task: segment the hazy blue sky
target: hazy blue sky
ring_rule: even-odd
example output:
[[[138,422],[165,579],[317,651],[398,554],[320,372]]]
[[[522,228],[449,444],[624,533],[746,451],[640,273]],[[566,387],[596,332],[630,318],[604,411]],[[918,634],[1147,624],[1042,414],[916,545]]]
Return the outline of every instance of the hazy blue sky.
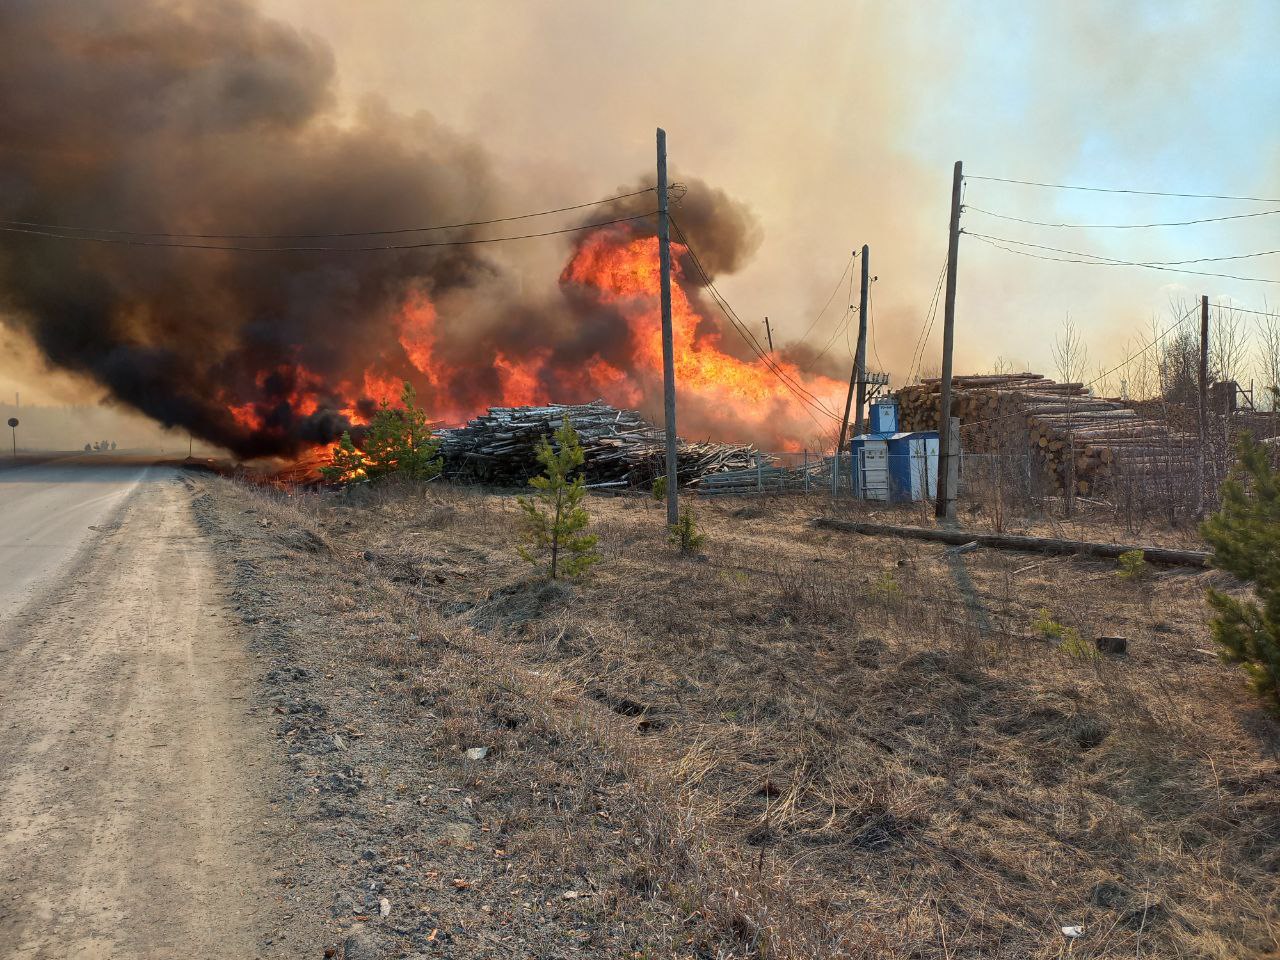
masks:
[[[797,336],[808,326],[854,246],[872,246],[879,356],[898,377],[904,375],[943,258],[951,166],[959,158],[971,174],[1158,190],[1279,196],[1280,5],[1272,1],[1225,3],[796,3],[731,2],[616,4],[545,2],[506,4],[273,0],[267,9],[327,38],[334,46],[343,96],[352,102],[374,92],[400,110],[425,109],[453,127],[472,132],[490,151],[518,206],[602,194],[648,170],[654,125],[667,127],[673,163],[748,202],[760,219],[764,240],[754,260],[722,286],[743,316],[770,315],[786,335]],[[1052,263],[1020,257],[966,239],[961,245],[959,368],[986,368],[997,354],[1048,368],[1048,342],[1069,310],[1083,328],[1095,364],[1120,357],[1122,342],[1167,314],[1170,295],[1229,296],[1255,308],[1275,286],[1125,268]],[[1181,259],[1280,248],[1280,217],[1194,227],[1133,231],[1054,230],[966,215],[965,229],[1127,259]],[[972,180],[967,203],[1032,219],[1122,222],[1196,218],[1268,208],[1255,204],[1051,191]],[[1280,279],[1280,256],[1235,262],[1221,272]],[[561,249],[533,253],[529,275],[553,277]],[[832,330],[825,319],[812,336],[824,340]],[[937,363],[937,329],[925,363]]]

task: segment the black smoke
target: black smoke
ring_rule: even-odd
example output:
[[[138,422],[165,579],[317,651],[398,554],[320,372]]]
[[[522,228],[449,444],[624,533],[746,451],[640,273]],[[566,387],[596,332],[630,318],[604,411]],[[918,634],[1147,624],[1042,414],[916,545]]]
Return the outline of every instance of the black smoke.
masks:
[[[418,385],[427,405],[479,408],[495,398],[494,351],[518,358],[551,351],[544,369],[546,399],[583,400],[559,374],[594,354],[625,365],[627,344],[618,319],[566,291],[561,303],[520,302],[494,260],[477,245],[357,253],[352,246],[440,239],[440,233],[339,240],[278,238],[485,219],[508,211],[500,184],[482,148],[423,113],[406,117],[370,100],[350,119],[335,116],[334,57],[323,43],[236,0],[8,0],[0,6],[0,219],[17,232],[0,232],[0,307],[8,321],[27,333],[49,362],[105,387],[117,402],[247,457],[295,454],[311,444],[332,441],[345,429],[363,371],[374,366],[388,376],[420,380],[398,341],[397,317],[406,299],[422,293],[439,307],[436,350],[452,371],[442,383]],[[718,191],[693,183],[675,209],[711,273],[736,269],[760,242],[750,213]],[[255,252],[176,248],[163,243],[246,246],[318,245],[344,248],[325,252]],[[603,211],[606,217],[645,213],[655,200],[650,193]],[[243,234],[241,240],[198,239],[199,234]],[[117,231],[161,231],[186,237],[141,236]],[[295,402],[300,385],[307,387],[314,404]],[[373,400],[363,396],[355,406],[367,415]],[[464,229],[446,235],[452,240],[480,234]],[[101,241],[54,239],[38,231]],[[255,427],[235,410],[251,410]]]

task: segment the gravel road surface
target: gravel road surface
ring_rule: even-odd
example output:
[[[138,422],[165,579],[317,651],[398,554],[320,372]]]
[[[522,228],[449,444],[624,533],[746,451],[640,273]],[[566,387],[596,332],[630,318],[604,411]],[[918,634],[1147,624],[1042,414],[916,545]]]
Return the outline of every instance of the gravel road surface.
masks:
[[[237,637],[204,540],[193,519],[189,483],[173,469],[142,465],[103,465],[71,460],[0,471],[0,870],[0,958],[252,957],[296,954],[271,930],[282,923],[278,894],[271,892],[274,817],[266,794],[275,775],[269,743],[251,712],[251,659]]]

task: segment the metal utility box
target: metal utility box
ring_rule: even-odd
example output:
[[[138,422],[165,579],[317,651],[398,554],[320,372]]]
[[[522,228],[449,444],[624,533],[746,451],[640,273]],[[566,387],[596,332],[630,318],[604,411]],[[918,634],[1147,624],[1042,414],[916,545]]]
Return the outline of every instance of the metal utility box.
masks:
[[[891,434],[897,432],[899,422],[897,401],[890,399],[871,403],[870,408],[869,423],[867,429],[867,434]]]
[[[850,441],[852,488],[856,495],[865,499],[892,502],[913,502],[936,498],[939,448],[938,434],[934,431],[898,432],[897,402],[882,401],[871,405],[869,432],[855,437]]]

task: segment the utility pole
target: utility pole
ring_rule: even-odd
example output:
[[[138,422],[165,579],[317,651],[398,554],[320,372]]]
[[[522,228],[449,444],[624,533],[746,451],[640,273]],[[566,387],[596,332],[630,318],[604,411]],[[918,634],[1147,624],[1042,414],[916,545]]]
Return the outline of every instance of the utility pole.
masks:
[[[666,143],[666,133],[659,127],[656,133],[657,161],[658,230],[660,269],[660,293],[664,383],[664,402],[666,445],[666,494],[668,526],[675,526],[679,521],[678,498],[678,468],[675,382],[671,295],[671,272]]]
[[[854,396],[857,389],[857,382],[860,378],[859,371],[859,366],[855,358],[851,374],[844,413],[841,424],[840,432],[835,454],[837,465],[841,455],[848,430]],[[863,271],[864,287],[867,269],[864,262]],[[863,246],[864,255],[867,248]],[[860,331],[862,321],[860,317]],[[858,255],[855,250],[854,257]]]
[[[1209,318],[1209,303],[1207,295],[1201,295],[1201,310],[1200,350],[1198,376],[1198,412],[1199,444],[1197,469],[1196,514],[1199,519],[1204,515],[1204,500],[1206,476],[1206,444],[1208,436],[1207,402],[1208,382]]]
[[[940,519],[955,520],[955,500],[958,483],[958,431],[952,430],[951,401],[955,308],[957,277],[958,243],[960,232],[961,198],[963,182],[962,161],[956,161],[953,174],[953,188],[950,213],[944,313],[943,347],[939,426],[939,472],[935,516]]]
[[[867,379],[866,364],[866,348],[868,325],[868,310],[869,288],[871,281],[869,273],[869,245],[862,246],[861,283],[859,309],[859,322],[855,362],[857,377],[856,402],[854,436],[863,432],[863,415],[866,398]]]
[[[766,331],[770,354],[772,354],[774,348],[773,347],[769,318],[766,316],[764,319],[764,324],[766,327]]]

